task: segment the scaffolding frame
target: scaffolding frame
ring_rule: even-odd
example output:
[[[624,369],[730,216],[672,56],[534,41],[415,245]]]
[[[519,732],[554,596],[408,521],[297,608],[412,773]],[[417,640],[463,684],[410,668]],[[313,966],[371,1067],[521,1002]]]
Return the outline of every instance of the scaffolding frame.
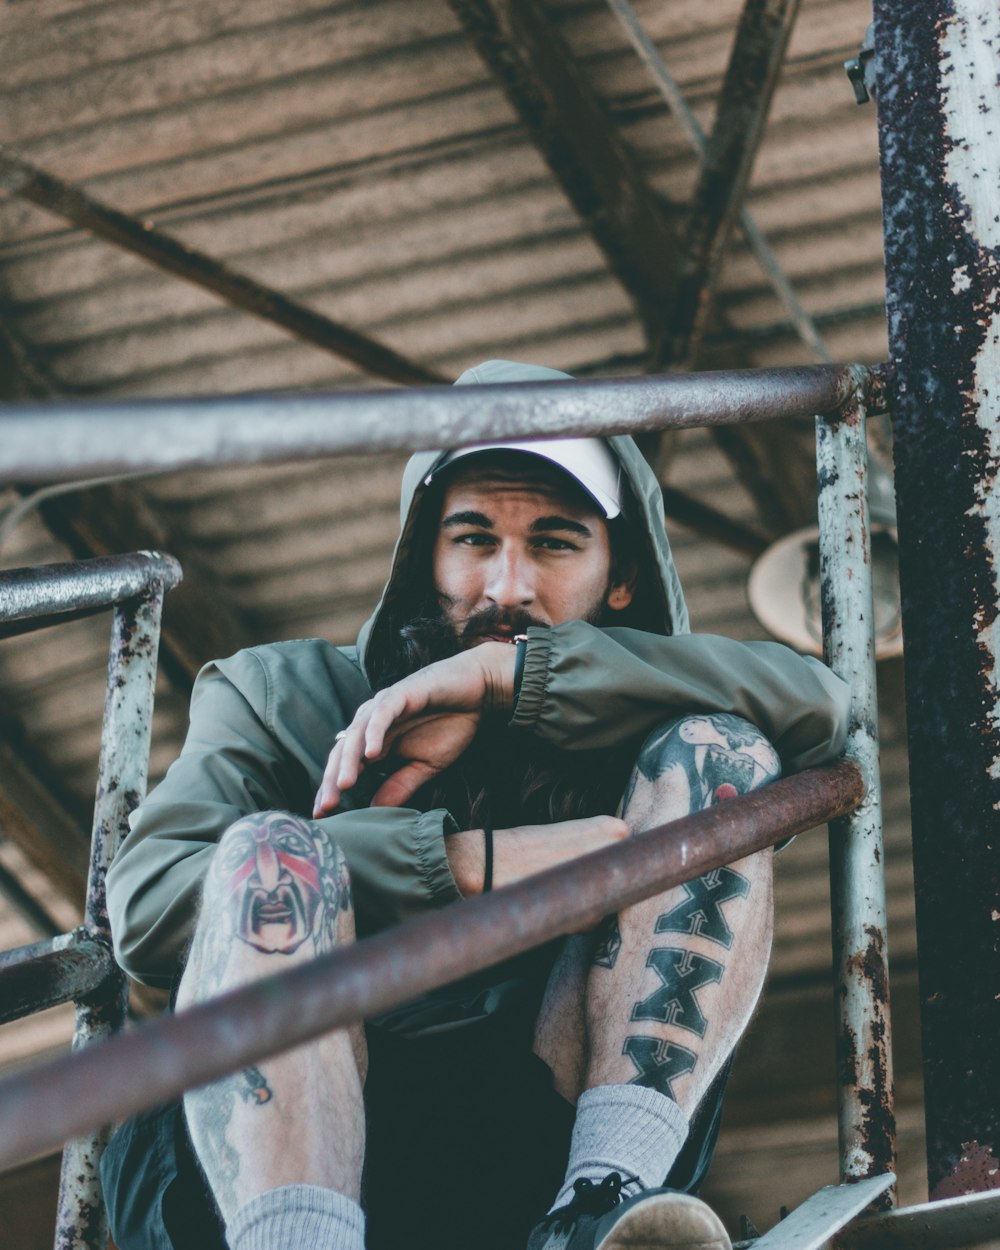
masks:
[[[159,637],[164,594],[181,580],[180,566],[170,557],[146,551],[130,555],[8,571],[0,575],[0,637],[9,637],[112,607],[111,637],[92,832],[90,868],[82,924],[71,932],[0,955],[1,1023],[71,1000],[77,1005],[72,1047],[76,1053],[120,1031],[125,1021],[128,985],[114,958],[106,905],[105,876],[128,825],[128,818],[146,792]],[[98,1167],[110,1129],[94,1121],[64,1143],[54,1244],[62,1250],[105,1250],[108,1232]]]
[[[866,487],[865,409],[882,407],[886,371],[859,366],[811,367],[575,382],[318,396],[8,407],[0,417],[5,459],[0,475],[24,482],[128,463],[130,471],[158,472],[184,464],[251,463],[357,451],[360,437],[375,452],[516,437],[595,434],[813,416],[817,424],[825,651],[828,663],[852,685],[853,705],[845,760],[832,768],[811,770],[505,889],[399,927],[390,941],[372,937],[274,980],[260,982],[0,1082],[0,1167],[285,1048],[412,998],[413,994],[473,971],[809,827],[830,819],[838,1005],[840,1186],[821,1192],[798,1210],[825,1239],[873,1202],[889,1203],[895,1177],[889,1008]],[[765,1246],[806,1245],[788,1220],[756,1244]],[[21,587],[45,575],[28,569],[5,576]],[[96,1243],[63,1238],[57,1250]]]

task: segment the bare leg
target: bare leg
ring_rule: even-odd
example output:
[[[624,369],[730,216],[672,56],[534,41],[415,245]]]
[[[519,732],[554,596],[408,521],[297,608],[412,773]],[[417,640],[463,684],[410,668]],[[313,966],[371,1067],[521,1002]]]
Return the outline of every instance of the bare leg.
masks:
[[[336,1032],[186,1095],[185,1110],[194,1147],[224,1219],[228,1223],[237,1209],[262,1192],[291,1184],[321,1185],[358,1201],[364,1148],[364,1119],[362,1091],[367,1056],[361,1027]],[[339,848],[318,826],[278,811],[241,818],[222,837],[205,885],[201,914],[178,997],[179,1008],[306,960],[354,938],[354,923],[347,867]]]
[[[665,1094],[690,1117],[747,1025],[764,981],[772,933],[772,852],[767,850],[638,904],[605,922],[595,940],[572,939],[554,972],[536,1031],[536,1050],[554,1071],[557,1089],[573,1102],[585,1088],[626,1084],[644,1086]],[[642,748],[621,809],[633,832],[676,818],[756,788],[779,775],[778,757],[757,729],[734,716],[723,714],[678,720],[653,733]]]

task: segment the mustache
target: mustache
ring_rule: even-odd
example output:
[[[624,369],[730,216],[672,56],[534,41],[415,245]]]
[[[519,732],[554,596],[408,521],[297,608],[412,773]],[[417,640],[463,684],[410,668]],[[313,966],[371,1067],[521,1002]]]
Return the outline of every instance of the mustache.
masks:
[[[460,631],[459,640],[463,648],[477,639],[500,633],[519,634],[525,633],[530,625],[542,626],[546,623],[534,617],[525,609],[509,609],[494,605],[471,614],[466,620]]]

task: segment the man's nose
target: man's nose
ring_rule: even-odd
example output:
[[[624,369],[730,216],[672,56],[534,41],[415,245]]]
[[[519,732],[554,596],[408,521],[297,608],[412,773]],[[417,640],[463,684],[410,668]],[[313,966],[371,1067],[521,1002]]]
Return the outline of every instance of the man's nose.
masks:
[[[485,589],[487,600],[501,607],[525,606],[534,600],[534,581],[530,562],[521,552],[506,548],[498,551],[490,563]]]
[[[280,865],[273,846],[269,841],[262,841],[257,844],[256,851],[256,858],[257,874],[263,889],[268,892],[272,892],[278,886],[280,878]]]

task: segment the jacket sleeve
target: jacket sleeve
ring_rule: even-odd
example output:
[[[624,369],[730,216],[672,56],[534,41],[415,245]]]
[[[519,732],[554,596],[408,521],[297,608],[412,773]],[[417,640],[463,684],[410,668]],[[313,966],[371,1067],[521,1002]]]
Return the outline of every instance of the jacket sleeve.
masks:
[[[739,642],[716,635],[659,636],[621,627],[603,630],[576,620],[550,629],[530,628],[523,676],[512,724],[532,731],[559,748],[602,749],[621,741],[622,737],[643,735],[670,716],[726,711],[740,716],[757,726],[772,741],[787,773],[827,762],[839,756],[847,733],[849,688],[824,665],[774,642]]]
[[[180,969],[193,929],[202,882],[218,839],[233,822],[249,813],[272,810],[309,812],[328,743],[320,744],[316,764],[278,740],[270,722],[267,675],[249,652],[203,670],[193,691],[190,728],[182,752],[160,784],[131,816],[131,829],[107,874],[108,906],[117,959],[130,975],[147,984],[169,986]],[[338,841],[349,863],[356,906],[369,927],[387,925],[460,898],[445,852],[444,837],[455,825],[445,810],[423,812],[407,809],[375,808],[341,812],[318,821]],[[330,725],[330,737],[346,721]]]

